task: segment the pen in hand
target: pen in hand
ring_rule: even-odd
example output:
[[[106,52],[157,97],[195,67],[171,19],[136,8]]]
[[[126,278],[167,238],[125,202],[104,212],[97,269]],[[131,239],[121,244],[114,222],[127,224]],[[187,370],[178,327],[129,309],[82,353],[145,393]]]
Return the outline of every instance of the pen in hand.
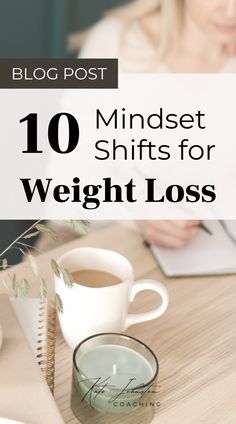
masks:
[[[145,238],[143,241],[143,245],[148,248],[152,247],[151,246],[151,245]]]
[[[213,235],[211,231],[207,228],[205,224],[202,223],[204,222],[200,222],[199,224],[199,228],[209,235],[211,236]],[[150,248],[151,245],[149,241],[145,239],[143,242],[144,246],[148,248]]]
[[[212,232],[201,222],[199,225],[200,228],[207,233],[207,234],[212,235]]]

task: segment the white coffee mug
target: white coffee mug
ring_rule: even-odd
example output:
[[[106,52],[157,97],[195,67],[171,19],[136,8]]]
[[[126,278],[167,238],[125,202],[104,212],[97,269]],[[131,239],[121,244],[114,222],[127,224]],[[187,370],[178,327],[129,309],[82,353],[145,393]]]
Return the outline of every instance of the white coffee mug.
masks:
[[[91,335],[104,332],[123,332],[131,325],[154,319],[162,315],[167,309],[169,298],[167,289],[159,282],[152,280],[142,280],[134,282],[134,275],[132,266],[128,260],[123,256],[113,251],[95,248],[77,248],[68,252],[58,259],[58,264],[68,270],[72,273],[79,270],[97,270],[107,272],[119,277],[121,282],[113,285],[102,287],[91,287],[83,285],[78,282],[74,284],[72,288],[67,288],[62,277],[55,277],[55,289],[63,301],[64,312],[59,314],[59,319],[63,335],[68,345],[74,349],[79,342]],[[137,293],[144,290],[152,290],[160,294],[162,301],[161,305],[151,312],[136,314],[128,314],[129,305],[134,299]]]

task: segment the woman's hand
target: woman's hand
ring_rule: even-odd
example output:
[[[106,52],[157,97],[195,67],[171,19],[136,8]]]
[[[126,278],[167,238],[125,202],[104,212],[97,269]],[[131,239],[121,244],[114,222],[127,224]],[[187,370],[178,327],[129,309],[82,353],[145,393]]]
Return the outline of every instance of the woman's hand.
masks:
[[[229,56],[235,56],[236,54],[236,39],[235,41],[226,46],[225,45],[226,54]]]
[[[181,248],[188,244],[196,235],[198,233],[200,221],[194,220],[157,220],[153,221],[138,221],[137,223],[143,234],[145,239],[150,243],[161,247],[176,248]]]

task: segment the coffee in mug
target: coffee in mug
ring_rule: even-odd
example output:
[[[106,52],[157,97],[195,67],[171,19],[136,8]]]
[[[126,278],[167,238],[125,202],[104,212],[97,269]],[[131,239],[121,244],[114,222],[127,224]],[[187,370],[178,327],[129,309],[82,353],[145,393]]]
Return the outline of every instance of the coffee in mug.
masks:
[[[64,312],[58,315],[63,335],[68,345],[73,349],[82,340],[92,335],[105,332],[114,332],[118,333],[123,332],[131,325],[154,319],[162,315],[168,307],[168,291],[161,283],[153,280],[148,280],[134,281],[134,274],[132,266],[128,260],[123,256],[113,251],[88,247],[71,250],[58,259],[58,264],[68,270],[69,270],[76,282],[72,287],[66,287],[62,276],[55,276],[55,289],[63,301]],[[152,290],[158,293],[162,299],[162,304],[150,312],[137,314],[128,314],[130,304],[134,299],[137,293],[144,290]]]
[[[82,270],[78,270],[71,273],[74,281],[75,283],[90,287],[96,288],[101,287],[111,286],[115,284],[119,284],[122,280],[117,276],[111,273],[103,271],[90,269],[80,269]]]

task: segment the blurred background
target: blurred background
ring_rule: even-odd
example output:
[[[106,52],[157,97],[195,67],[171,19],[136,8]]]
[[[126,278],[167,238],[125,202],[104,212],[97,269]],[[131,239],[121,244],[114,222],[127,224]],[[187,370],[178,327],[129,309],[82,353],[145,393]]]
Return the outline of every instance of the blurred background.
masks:
[[[100,18],[105,11],[114,7],[127,3],[129,0],[0,0],[0,58],[61,58],[71,56],[66,49],[68,34],[81,30],[92,24]]]
[[[129,0],[0,0],[0,58],[57,58],[76,57],[76,52],[68,52],[67,47],[67,39],[69,34],[81,31],[95,22],[100,19],[105,11],[117,6],[125,4]],[[0,253],[19,235],[32,224],[32,221],[0,221]],[[21,253],[14,249],[8,256],[9,263],[13,264],[21,261]]]

